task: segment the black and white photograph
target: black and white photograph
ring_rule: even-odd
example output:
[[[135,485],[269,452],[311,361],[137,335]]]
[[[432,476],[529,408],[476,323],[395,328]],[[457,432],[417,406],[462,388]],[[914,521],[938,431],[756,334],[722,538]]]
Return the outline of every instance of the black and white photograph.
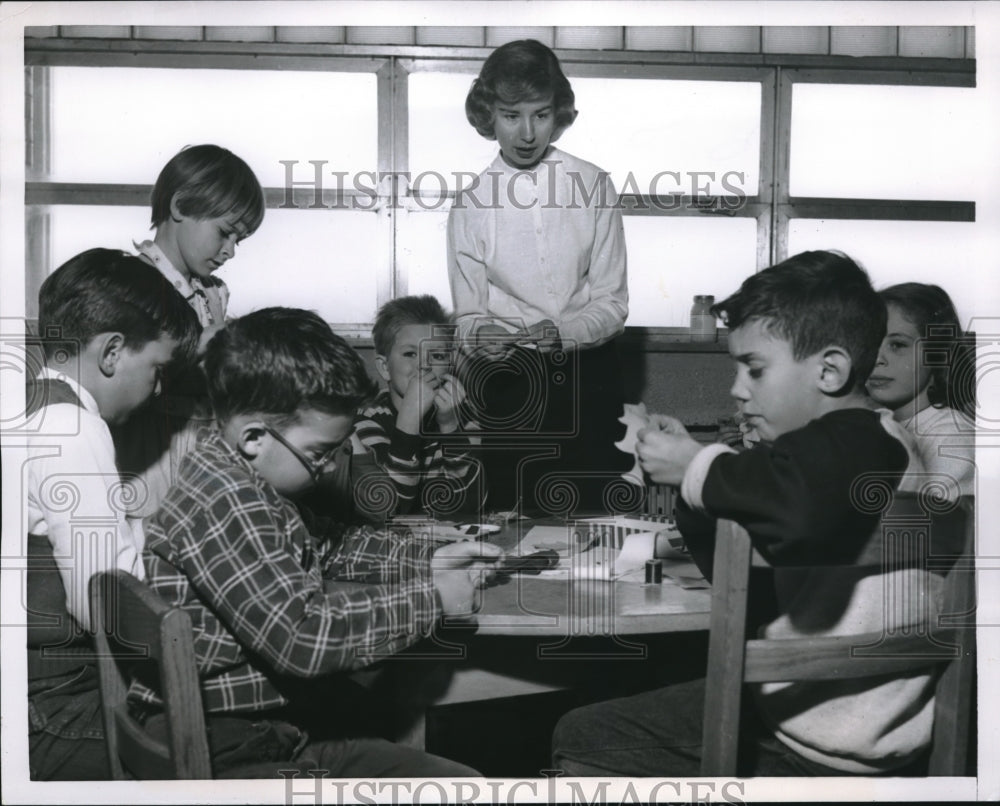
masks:
[[[1000,539],[1000,78],[1000,2],[682,2],[217,0],[209,2],[3,2],[0,6],[0,438],[2,457],[0,796],[4,803],[675,803],[992,801],[1000,799]]]

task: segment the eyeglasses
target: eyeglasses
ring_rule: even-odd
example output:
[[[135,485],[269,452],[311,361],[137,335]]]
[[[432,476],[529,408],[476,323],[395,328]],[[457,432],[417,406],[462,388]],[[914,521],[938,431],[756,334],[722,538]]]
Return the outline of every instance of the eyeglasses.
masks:
[[[263,429],[289,450],[292,454],[307,470],[314,481],[318,483],[328,465],[334,462],[337,453],[343,449],[343,443],[336,445],[317,459],[311,459],[298,448],[290,443],[285,437],[272,427],[266,424],[262,424]]]

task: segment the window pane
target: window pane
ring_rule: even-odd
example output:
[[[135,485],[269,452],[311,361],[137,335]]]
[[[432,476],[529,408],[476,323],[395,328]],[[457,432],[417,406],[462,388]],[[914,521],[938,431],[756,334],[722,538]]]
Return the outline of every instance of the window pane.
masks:
[[[975,107],[975,88],[833,85],[802,83],[793,85],[790,164],[790,193],[795,196],[951,200],[970,199],[970,177],[980,176],[981,166],[977,164],[977,149],[965,147],[970,134],[979,130]]]
[[[467,120],[464,111],[465,99],[475,75],[462,73],[434,73],[416,72],[408,77],[409,121],[409,163],[412,176],[426,172],[435,172],[444,176],[448,189],[453,190],[460,184],[464,187],[470,183],[470,176],[456,178],[456,173],[465,172],[475,176],[490,164],[498,152],[497,142],[481,137]],[[421,189],[430,192],[439,190],[440,182],[429,176],[419,182]]]
[[[299,307],[315,311],[331,323],[359,323],[372,321],[377,304],[377,279],[380,256],[379,243],[385,240],[379,231],[376,213],[357,211],[304,211],[268,209],[261,229],[239,246],[237,254],[219,273],[231,289],[230,314],[238,316],[258,308],[276,305]]]
[[[557,146],[610,172],[619,191],[643,193],[723,194],[739,187],[747,196],[758,193],[761,86],[755,82],[713,82],[594,78],[571,78],[580,117],[557,142]],[[464,102],[474,74],[415,73],[409,76],[410,131],[410,168],[414,175],[431,170],[445,174],[450,190],[456,187],[455,173],[463,171],[476,174],[485,169],[497,154],[497,144],[478,135],[465,118]],[[730,174],[724,187],[721,178],[729,172],[743,173],[743,178]],[[425,180],[426,190],[436,189],[438,181]],[[694,172],[709,172],[712,176],[690,175]]]
[[[978,263],[973,223],[913,221],[877,221],[794,219],[789,222],[788,255],[814,249],[837,249],[848,254],[864,266],[877,289],[896,283],[913,281],[940,285],[952,297],[962,322],[976,313],[980,298],[995,299],[996,279],[992,279],[988,288],[984,287],[976,267]],[[993,314],[990,310],[980,310],[979,315]]]
[[[744,278],[756,270],[756,221],[745,218],[630,217],[624,219],[628,256],[630,305],[629,326],[687,326],[694,294],[714,294],[718,300],[735,291]],[[446,212],[422,212],[406,216],[401,224],[401,237],[396,245],[401,267],[408,273],[410,294],[432,293],[447,307],[451,307],[446,260]]]
[[[448,279],[447,256],[447,205],[442,211],[411,213],[398,216],[399,234],[397,240],[397,262],[402,276],[407,277],[408,294],[430,294],[436,297],[446,309],[452,310],[452,299]]]
[[[187,144],[215,143],[228,148],[247,161],[265,187],[284,187],[286,170],[279,160],[298,160],[293,180],[313,180],[315,170],[308,160],[327,160],[326,171],[375,170],[377,141],[376,82],[375,74],[302,71],[130,68],[51,67],[52,181],[152,184],[166,161]]]
[[[619,192],[704,194],[723,195],[731,191],[722,185],[722,176],[731,171],[745,174],[743,179],[730,175],[728,185],[742,188],[744,195],[756,195],[759,178],[761,88],[758,82],[722,82],[637,79],[571,78],[579,116],[556,145],[609,171]],[[678,173],[681,181],[667,174],[656,178],[662,172]],[[705,172],[712,176],[691,176],[695,172]],[[630,173],[638,190],[628,182]]]
[[[45,274],[50,273],[72,257],[88,249],[96,247],[115,248],[134,253],[134,243],[153,238],[153,233],[150,229],[150,207],[55,205],[41,208],[49,213],[50,225],[50,244],[52,264],[45,268]]]
[[[356,323],[372,321],[377,301],[377,216],[372,213],[345,211],[302,211],[269,209],[260,230],[237,247],[236,256],[218,273],[231,290],[229,314],[235,317],[264,306],[281,305],[315,310],[333,323]],[[133,243],[153,237],[149,229],[149,208],[69,205],[57,205],[46,208],[50,214],[53,264],[49,272],[80,252],[98,245],[134,252]]]
[[[626,216],[624,222],[628,253],[630,312],[627,324],[631,326],[660,326],[688,327],[694,294],[712,294],[718,301],[734,292],[745,278],[756,271],[756,220],[749,218],[730,218],[646,217]]]

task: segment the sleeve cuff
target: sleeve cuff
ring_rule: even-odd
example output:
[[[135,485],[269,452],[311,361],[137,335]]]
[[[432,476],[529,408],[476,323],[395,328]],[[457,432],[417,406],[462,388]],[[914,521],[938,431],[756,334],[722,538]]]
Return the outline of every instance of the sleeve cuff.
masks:
[[[390,449],[393,455],[410,462],[415,462],[424,445],[425,439],[422,435],[407,433],[394,426],[391,438],[391,445]]]
[[[722,444],[713,444],[705,447],[698,452],[689,465],[684,475],[680,490],[682,498],[691,508],[703,513],[705,510],[702,498],[702,491],[711,464],[718,456],[727,453],[737,453],[734,449]]]

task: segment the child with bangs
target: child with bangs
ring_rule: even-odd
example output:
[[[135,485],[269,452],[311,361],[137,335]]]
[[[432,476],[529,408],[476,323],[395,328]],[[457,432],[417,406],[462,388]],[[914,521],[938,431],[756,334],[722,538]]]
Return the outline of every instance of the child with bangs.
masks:
[[[878,293],[887,308],[887,333],[881,345],[875,367],[866,385],[873,400],[893,411],[895,419],[913,435],[926,470],[941,476],[942,489],[949,497],[975,494],[975,423],[969,418],[974,403],[972,390],[966,388],[975,380],[974,366],[967,352],[963,353],[963,331],[950,296],[937,285],[911,282],[891,286]]]
[[[742,453],[720,443],[702,447],[675,418],[653,414],[651,427],[641,430],[636,454],[654,482],[680,487],[677,522],[693,557],[706,575],[711,576],[715,518],[730,518],[745,527],[754,547],[773,568],[773,612],[762,630],[764,638],[796,638],[898,629],[918,623],[926,608],[940,608],[941,578],[919,567],[885,568],[881,562],[829,567],[856,561],[879,523],[879,513],[860,509],[857,483],[869,477],[910,492],[920,483],[923,467],[911,438],[887,409],[877,409],[864,388],[885,333],[886,311],[863,269],[842,253],[808,251],[749,277],[736,293],[713,307],[730,329],[728,344],[736,369],[731,394],[761,442]],[[934,675],[929,672],[866,679],[757,684],[741,725],[740,776],[920,775],[925,771],[934,713]],[[569,775],[700,776],[705,680],[700,679],[571,711],[558,723],[553,740],[554,765]]]
[[[401,297],[383,304],[377,314],[372,333],[375,349],[375,367],[387,387],[356,417],[353,436],[355,460],[369,457],[379,470],[354,481],[353,498],[368,515],[382,518],[426,512],[443,519],[461,513],[478,517],[484,495],[480,463],[472,454],[473,445],[468,431],[476,426],[463,416],[464,386],[454,373],[453,324],[438,300],[431,295]],[[372,483],[391,495],[378,495]]]
[[[577,117],[573,90],[552,50],[536,40],[518,40],[499,47],[487,58],[465,101],[466,117],[481,136],[498,142],[499,155],[467,188],[459,190],[448,218],[448,266],[458,334],[468,358],[462,373],[476,418],[494,439],[483,439],[490,504],[495,507],[544,505],[546,478],[572,482],[583,500],[600,507],[606,482],[628,469],[627,457],[613,447],[625,431],[618,422],[623,410],[623,383],[614,339],[623,332],[628,310],[625,239],[616,191],[607,172],[552,145]],[[538,458],[543,446],[556,446],[556,458]],[[511,469],[526,459],[521,479]]]
[[[151,195],[153,238],[134,245],[141,259],[158,269],[192,306],[203,329],[199,351],[203,351],[210,337],[225,324],[229,295],[228,286],[214,274],[235,254],[237,244],[257,231],[265,214],[263,191],[252,169],[238,156],[219,145],[205,144],[186,147],[167,162],[158,176]],[[183,375],[164,379],[165,394],[114,433],[122,471],[136,475],[143,483],[144,494],[136,503],[132,514],[139,518],[153,514],[176,475],[180,460],[195,445],[198,429],[211,420],[200,375],[194,368]]]

